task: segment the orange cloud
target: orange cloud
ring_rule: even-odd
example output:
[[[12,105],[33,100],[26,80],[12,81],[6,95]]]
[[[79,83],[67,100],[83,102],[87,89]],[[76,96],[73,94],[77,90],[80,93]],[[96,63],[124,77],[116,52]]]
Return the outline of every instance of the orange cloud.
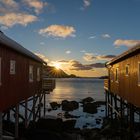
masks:
[[[114,44],[116,47],[124,46],[128,47],[132,47],[138,44],[140,44],[140,40],[125,40],[119,39],[115,41]]]
[[[58,25],[52,25],[46,28],[42,29],[39,30],[39,34],[46,36],[45,35],[56,37],[58,37],[65,38],[71,36],[71,37],[74,36],[76,35],[74,35],[75,31],[74,27],[70,26]]]
[[[44,6],[48,5],[48,3],[47,2],[43,2],[40,0],[23,0],[24,3],[28,6],[32,8],[34,8],[35,12],[38,14],[39,14],[41,10],[42,10]]]
[[[25,26],[28,24],[33,22],[37,20],[37,17],[33,15],[21,13],[8,13],[2,16],[0,16],[0,24],[4,25],[8,27],[11,27],[15,25],[15,24],[19,24]]]
[[[88,61],[92,61],[99,60],[108,61],[114,58],[116,56],[114,55],[95,55],[91,53],[85,53],[85,55],[83,57],[84,60]]]

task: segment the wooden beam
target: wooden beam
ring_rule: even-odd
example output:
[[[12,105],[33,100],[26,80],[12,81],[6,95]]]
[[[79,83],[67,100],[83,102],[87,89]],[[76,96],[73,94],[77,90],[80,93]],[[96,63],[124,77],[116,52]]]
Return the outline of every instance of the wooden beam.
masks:
[[[17,104],[15,108],[15,138],[18,139],[19,135],[19,129],[18,131],[19,121],[19,105]]]
[[[0,112],[0,140],[2,140],[2,130],[3,132],[2,127],[2,112]]]

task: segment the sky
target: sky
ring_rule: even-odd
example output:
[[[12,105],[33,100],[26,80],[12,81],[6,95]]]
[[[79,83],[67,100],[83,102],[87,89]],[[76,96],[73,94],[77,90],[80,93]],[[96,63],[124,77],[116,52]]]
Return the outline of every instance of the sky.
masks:
[[[107,71],[104,65],[104,63],[112,59],[116,56],[127,50],[132,47],[140,43],[140,37],[139,39],[140,31],[140,0],[0,0],[0,30],[4,32],[5,34],[19,43],[24,47],[31,51],[46,61],[48,65],[52,65],[60,68],[69,74],[76,74],[77,76],[90,77],[94,77],[107,75]]]

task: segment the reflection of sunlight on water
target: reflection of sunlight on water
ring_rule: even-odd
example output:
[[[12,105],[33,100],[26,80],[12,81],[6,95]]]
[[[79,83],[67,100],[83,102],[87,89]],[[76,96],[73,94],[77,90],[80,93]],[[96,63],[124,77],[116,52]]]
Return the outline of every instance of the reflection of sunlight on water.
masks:
[[[103,80],[98,79],[57,79],[56,82],[56,89],[49,95],[47,95],[47,101],[56,101],[61,102],[61,101],[66,99],[67,100],[75,100],[79,101],[79,100],[89,96],[92,97],[97,100],[104,100],[104,93],[103,84]]]

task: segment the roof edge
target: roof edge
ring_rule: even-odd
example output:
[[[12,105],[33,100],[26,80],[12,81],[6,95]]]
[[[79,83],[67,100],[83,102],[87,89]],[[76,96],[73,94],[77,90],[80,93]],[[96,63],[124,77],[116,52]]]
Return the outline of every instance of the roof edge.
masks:
[[[122,59],[123,59],[132,54],[138,51],[139,49],[140,51],[140,44],[137,44],[137,45],[129,49],[123,53],[117,56],[110,61],[109,60],[106,64],[106,66],[109,65],[116,63],[116,62],[121,60]]]

